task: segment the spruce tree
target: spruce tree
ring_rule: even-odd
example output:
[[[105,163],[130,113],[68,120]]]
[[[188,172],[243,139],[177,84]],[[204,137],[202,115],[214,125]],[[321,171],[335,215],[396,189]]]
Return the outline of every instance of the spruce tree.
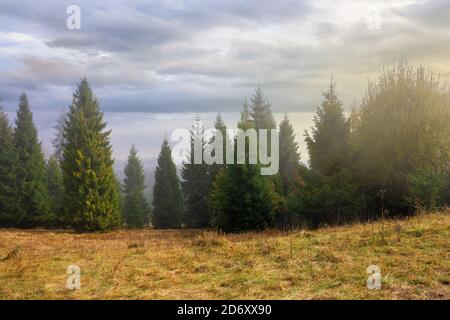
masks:
[[[54,218],[54,225],[62,226],[64,222],[63,215],[63,201],[64,191],[62,171],[59,163],[57,158],[55,154],[52,154],[48,160],[47,165],[47,187],[50,199],[50,204],[52,215]]]
[[[267,130],[267,151],[270,155],[272,153],[271,138],[271,129],[276,129],[276,123],[273,116],[270,103],[265,99],[262,89],[259,86],[252,97],[249,111],[245,110],[245,108],[249,108],[244,103],[244,109],[242,112],[241,116],[246,113],[250,118],[252,128],[256,130],[258,134],[258,148],[259,146],[259,131],[263,129]],[[259,152],[258,154],[258,162],[259,160]]]
[[[292,214],[291,220],[305,223],[313,227],[318,227],[322,225],[337,225],[351,222],[357,220],[363,210],[365,204],[365,200],[358,187],[353,181],[353,178],[348,169],[344,169],[332,176],[325,176],[315,171],[302,166],[300,169],[302,180],[287,198],[287,210]]]
[[[50,202],[46,184],[47,180],[45,160],[38,137],[37,130],[33,122],[33,116],[29,106],[27,96],[24,94],[20,96],[14,135],[15,147],[17,151],[18,158],[17,169],[17,176],[19,197],[18,202],[18,223],[22,226],[28,227],[38,225],[42,225],[51,219],[50,214]]]
[[[328,91],[323,94],[324,100],[321,107],[317,109],[316,115],[314,117],[314,124],[311,135],[305,131],[305,139],[309,153],[310,159],[310,164],[311,168],[326,176],[332,176],[348,166],[350,154],[350,123],[345,117],[342,103],[338,100],[335,89],[335,84],[331,78],[330,85]]]
[[[342,105],[337,96],[333,79],[331,79],[328,91],[323,94],[324,100],[314,116],[314,124],[311,135],[305,131],[305,138],[310,158],[310,168],[302,167],[300,171],[301,179],[298,183],[293,193],[288,196],[287,206],[290,213],[301,213],[306,219],[308,223],[317,226],[321,224],[338,224],[355,220],[364,204],[361,194],[356,184],[354,184],[352,175],[349,169],[350,163],[350,121],[346,119]]]
[[[262,89],[258,87],[255,92],[251,99],[250,112],[250,116],[253,122],[254,128],[257,130],[261,129],[265,129],[269,130],[272,129],[276,129],[276,124],[271,110],[271,106],[269,102],[267,102],[264,96]],[[245,109],[243,112],[247,112]]]
[[[280,165],[279,172],[280,173],[283,190],[283,194],[286,195],[292,191],[294,184],[299,178],[298,173],[300,156],[298,150],[298,146],[295,140],[295,134],[292,126],[286,114],[279,127],[280,131],[279,136],[279,155],[280,159],[279,161]]]
[[[14,226],[17,222],[17,205],[18,197],[16,179],[17,156],[14,144],[14,133],[9,123],[7,115],[0,105],[0,226],[4,227],[7,226]]]
[[[243,104],[242,109],[240,115],[240,120],[238,124],[238,127],[245,128],[250,127],[254,124],[251,123],[251,118],[250,109],[248,104],[247,99],[246,99]]]
[[[82,79],[77,90],[74,94],[72,103],[68,112],[64,130],[63,159],[62,164],[65,193],[64,201],[67,217],[74,228],[87,231],[106,230],[120,226],[121,222],[120,203],[117,180],[113,170],[113,163],[110,139],[110,131],[105,131],[106,125],[97,99],[93,93],[86,79]]]
[[[123,219],[127,226],[131,228],[142,228],[148,223],[149,211],[149,205],[144,195],[145,185],[145,180],[144,169],[141,161],[137,155],[137,151],[134,145],[133,145],[130,151],[127,163],[124,170],[125,177],[123,183]]]
[[[182,180],[181,184],[185,201],[185,211],[184,220],[190,228],[204,228],[208,226],[209,222],[209,218],[207,204],[207,199],[211,186],[208,168],[209,166],[203,162],[199,164],[194,163],[194,156],[195,146],[196,142],[202,148],[198,150],[203,155],[206,145],[205,143],[204,130],[201,119],[198,115],[194,120],[190,136],[191,143],[190,154],[187,162],[184,163],[181,172]]]
[[[52,142],[54,149],[54,154],[58,162],[61,163],[62,161],[63,156],[64,134],[64,129],[66,117],[66,113],[62,112],[60,115],[57,119],[57,122],[54,128],[56,132],[55,136]]]
[[[162,145],[158,160],[158,164],[155,173],[155,182],[153,192],[153,202],[152,223],[155,228],[165,229],[166,228],[177,228],[181,227],[182,209],[182,196],[179,179],[177,175],[177,170],[172,158],[171,149],[167,139],[165,138]]]
[[[217,229],[226,232],[242,232],[252,230],[261,230],[273,225],[278,201],[272,181],[260,175],[260,165],[256,164],[249,164],[248,153],[246,153],[246,159],[245,164],[239,164],[229,165],[217,175],[210,198],[209,205],[212,226]],[[254,123],[251,121],[247,104],[244,103],[243,109],[238,127],[244,131],[253,127]],[[235,141],[235,151],[236,149],[236,139]]]
[[[221,134],[223,139],[222,148],[223,155],[222,164],[215,163],[209,166],[209,177],[210,175],[211,187],[218,173],[226,167],[226,151],[228,147],[230,138],[227,134],[227,128],[225,123],[220,113],[219,113],[216,118],[214,125],[216,132]],[[213,144],[216,138],[215,134],[209,142],[209,146]],[[215,152],[211,153],[214,157]]]
[[[214,186],[210,199],[211,225],[218,230],[226,232],[242,232],[252,230],[261,230],[273,226],[275,215],[277,200],[277,196],[275,192],[271,181],[260,176],[260,169],[259,165],[239,165],[235,164],[229,166],[224,170],[218,174]]]

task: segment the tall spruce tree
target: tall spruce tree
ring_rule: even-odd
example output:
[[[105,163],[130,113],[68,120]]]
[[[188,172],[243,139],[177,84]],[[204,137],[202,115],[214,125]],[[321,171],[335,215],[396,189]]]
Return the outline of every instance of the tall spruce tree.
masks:
[[[14,226],[17,222],[17,206],[18,198],[16,178],[17,154],[14,145],[14,135],[13,130],[9,123],[7,115],[0,105],[0,226],[4,227],[7,226]]]
[[[309,224],[316,226],[323,224],[337,224],[349,222],[357,218],[364,204],[364,200],[355,184],[349,167],[350,163],[350,122],[345,117],[341,102],[337,98],[333,79],[331,79],[328,91],[323,94],[324,100],[321,107],[317,109],[311,136],[305,131],[305,136],[310,158],[310,168],[300,167],[301,179],[287,199],[287,205],[288,211],[304,217]]]
[[[200,118],[198,115],[194,120],[191,132],[191,147],[188,161],[184,163],[181,171],[182,181],[181,183],[185,202],[185,211],[184,220],[190,228],[204,228],[208,226],[209,222],[209,218],[207,204],[207,199],[211,186],[208,168],[209,166],[202,161],[198,164],[194,162],[195,158],[194,153],[196,149],[195,144],[199,146],[197,152],[201,152],[202,157],[206,147],[205,138],[205,132]]]
[[[73,97],[73,101],[68,112],[64,130],[63,159],[62,164],[65,193],[65,205],[66,213],[73,227],[82,230],[90,231],[111,229],[120,226],[121,222],[120,203],[117,180],[114,173],[110,137],[110,131],[105,131],[106,125],[97,99],[94,95],[86,79],[82,79]]]
[[[314,117],[314,124],[311,135],[305,130],[305,139],[310,157],[310,164],[311,168],[326,176],[331,176],[337,173],[344,168],[348,166],[350,154],[350,123],[345,117],[342,103],[338,100],[335,89],[335,84],[331,78],[328,91],[323,94],[324,100],[321,107],[317,109],[316,115]]]
[[[182,196],[179,179],[177,175],[177,170],[172,158],[172,152],[167,139],[165,138],[162,145],[158,160],[158,164],[155,173],[155,182],[153,192],[153,202],[152,223],[155,228],[165,229],[168,228],[177,228],[181,227],[182,211]]]
[[[249,114],[251,118],[253,123],[253,127],[257,130],[261,129],[265,129],[269,130],[272,129],[276,129],[276,124],[271,110],[271,106],[269,102],[267,102],[264,96],[262,89],[259,86],[255,91],[255,92],[251,99],[250,109]],[[248,111],[243,110],[244,113]]]
[[[249,111],[245,111],[245,104],[244,109],[241,114],[241,116],[247,112],[251,122],[252,122],[252,126],[258,133],[258,147],[259,145],[259,130],[263,129],[267,130],[267,151],[270,155],[272,153],[271,138],[271,129],[276,129],[276,123],[273,116],[270,103],[265,99],[262,89],[259,86],[255,91],[255,92],[251,99],[250,104]],[[259,152],[258,154],[258,160],[259,158]]]
[[[58,160],[56,155],[52,154],[48,160],[47,165],[47,187],[50,199],[50,204],[52,215],[54,219],[52,224],[55,226],[62,226],[64,222],[63,217],[63,201],[64,191],[62,171]]]
[[[18,202],[18,223],[22,226],[29,227],[37,225],[42,225],[51,219],[50,214],[50,202],[46,184],[47,180],[45,160],[38,137],[37,130],[33,122],[33,116],[29,106],[27,96],[24,94],[20,96],[14,135],[15,147],[17,151],[18,158],[17,169],[17,176],[19,197]]]
[[[251,118],[250,108],[246,99],[243,104],[242,107],[242,109],[240,115],[240,119],[238,123],[238,128],[242,129],[243,130],[254,127],[254,123]]]
[[[57,119],[57,122],[54,128],[56,131],[55,136],[52,142],[54,149],[54,154],[58,162],[61,163],[63,158],[64,133],[65,122],[66,118],[66,113],[64,112],[63,111]]]
[[[299,177],[298,173],[300,156],[297,143],[295,141],[295,134],[292,126],[288,118],[286,114],[279,127],[280,132],[279,135],[279,161],[280,165],[279,172],[280,173],[283,190],[283,194],[286,195],[291,192],[294,186],[294,182],[298,181]]]
[[[242,232],[250,230],[261,230],[273,225],[278,201],[272,181],[261,176],[260,171],[260,165],[256,164],[249,164],[248,153],[246,153],[246,159],[245,164],[236,164],[228,166],[218,174],[213,186],[213,190],[210,196],[209,206],[211,218],[211,225],[215,228],[227,232]],[[241,120],[238,125],[240,129],[245,131],[254,125],[250,118],[247,104],[244,104],[241,116]],[[236,139],[235,141],[235,151],[236,149]]]
[[[150,209],[144,194],[145,187],[145,180],[144,169],[141,161],[137,155],[137,151],[134,145],[133,145],[130,152],[127,163],[124,170],[125,177],[123,183],[123,219],[127,226],[131,228],[142,228],[148,223],[149,219]]]
[[[227,128],[225,123],[220,113],[217,116],[214,124],[215,130],[214,136],[209,140],[209,146],[213,145],[215,141],[216,136],[219,132],[222,137],[223,141],[222,142],[222,152],[223,156],[222,160],[222,164],[215,163],[209,166],[209,174],[211,183],[211,187],[218,173],[226,167],[226,151],[230,143],[230,138],[227,134]],[[211,154],[215,157],[215,150]]]
[[[229,166],[218,174],[214,186],[210,199],[211,225],[218,230],[226,232],[242,232],[252,230],[261,230],[273,226],[275,216],[277,197],[271,181],[260,176],[260,169],[259,165],[239,165],[235,164]]]

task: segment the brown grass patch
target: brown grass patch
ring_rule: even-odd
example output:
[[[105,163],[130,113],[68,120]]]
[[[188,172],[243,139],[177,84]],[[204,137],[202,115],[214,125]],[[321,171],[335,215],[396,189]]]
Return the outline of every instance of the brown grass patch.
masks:
[[[450,216],[447,212],[426,215],[385,223],[384,243],[381,239],[381,227],[379,223],[326,228],[315,231],[300,231],[285,233],[272,230],[260,233],[250,233],[234,235],[218,235],[212,232],[185,230],[123,230],[98,234],[80,234],[62,231],[0,229],[0,299],[325,299],[450,299],[449,289],[450,233]],[[380,266],[383,278],[381,290],[367,290],[366,285],[366,268],[373,264]],[[67,266],[75,264],[81,267],[81,290],[66,290]]]

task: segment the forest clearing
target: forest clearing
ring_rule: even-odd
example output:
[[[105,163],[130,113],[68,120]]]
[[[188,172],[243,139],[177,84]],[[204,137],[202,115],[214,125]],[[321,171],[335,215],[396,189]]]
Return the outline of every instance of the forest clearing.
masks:
[[[387,220],[364,224],[287,232],[270,230],[220,236],[213,232],[188,230],[120,230],[104,233],[75,233],[68,231],[0,229],[0,299],[450,299],[450,213],[446,212],[415,216],[404,220]],[[371,265],[379,265],[383,283],[380,290],[369,290],[366,285],[368,275],[365,270]],[[81,270],[81,288],[77,290],[66,289],[68,265],[78,265]],[[381,232],[384,227],[384,242]]]

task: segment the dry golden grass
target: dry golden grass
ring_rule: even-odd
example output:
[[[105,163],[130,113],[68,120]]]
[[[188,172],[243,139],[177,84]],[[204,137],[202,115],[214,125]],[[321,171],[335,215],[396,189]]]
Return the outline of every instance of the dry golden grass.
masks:
[[[288,234],[276,231],[219,236],[211,232],[189,231],[122,230],[103,234],[77,234],[65,231],[25,230],[0,230],[0,299],[450,299],[450,213],[446,212],[414,217],[406,220],[385,222],[385,242],[380,241],[381,223],[362,224],[337,228],[326,228],[316,231],[297,231]],[[380,266],[383,278],[381,290],[367,290],[366,285],[366,268],[373,264]],[[66,269],[71,263],[81,266],[81,290],[66,290]]]

